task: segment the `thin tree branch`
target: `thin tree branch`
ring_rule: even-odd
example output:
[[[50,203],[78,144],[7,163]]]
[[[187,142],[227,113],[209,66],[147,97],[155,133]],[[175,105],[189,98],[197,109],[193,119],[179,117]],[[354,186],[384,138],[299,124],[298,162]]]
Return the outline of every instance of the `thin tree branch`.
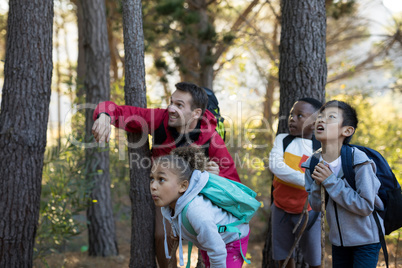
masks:
[[[232,26],[230,32],[238,31],[239,29],[246,20],[247,16],[251,13],[253,8],[259,3],[259,0],[253,0],[249,5],[243,12],[243,13],[239,15],[239,16]],[[221,42],[217,48],[213,58],[214,58],[213,62],[217,62],[226,49],[228,49],[228,45],[222,42]]]
[[[276,18],[277,21],[280,21],[281,19],[280,15],[277,14],[276,11],[273,6],[271,2],[272,1],[266,0],[266,3],[268,3],[272,12]]]
[[[289,252],[287,257],[284,262],[282,266],[282,268],[285,268],[293,253],[293,251],[294,251],[306,228],[308,221],[309,217],[308,210],[308,198],[307,198],[303,208],[303,211],[300,217],[298,222],[295,227],[293,231],[293,233],[295,233],[301,222],[303,218],[303,216],[305,216],[305,220],[302,227],[293,244],[292,247]]]

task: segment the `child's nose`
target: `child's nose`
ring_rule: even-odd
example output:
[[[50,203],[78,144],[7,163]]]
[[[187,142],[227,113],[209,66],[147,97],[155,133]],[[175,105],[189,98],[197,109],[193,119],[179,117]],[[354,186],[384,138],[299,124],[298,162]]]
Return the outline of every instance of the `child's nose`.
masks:
[[[290,121],[292,122],[296,121],[294,119],[294,116],[290,115],[289,118]]]

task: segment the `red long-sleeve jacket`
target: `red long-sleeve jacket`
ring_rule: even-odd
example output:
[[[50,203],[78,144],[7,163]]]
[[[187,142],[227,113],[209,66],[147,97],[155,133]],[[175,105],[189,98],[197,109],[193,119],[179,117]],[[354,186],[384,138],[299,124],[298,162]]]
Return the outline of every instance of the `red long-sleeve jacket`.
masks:
[[[148,139],[148,134],[154,135],[155,131],[163,124],[166,137],[160,144],[152,149],[152,156],[155,157],[168,154],[177,146],[171,133],[168,129],[168,120],[169,118],[167,109],[157,109],[142,108],[124,105],[120,106],[110,101],[99,103],[93,114],[94,121],[100,113],[107,113],[111,118],[111,124],[118,128],[124,129],[129,132],[143,133],[143,137],[139,143],[144,142]],[[215,130],[217,124],[216,119],[210,111],[206,110],[201,120],[200,129],[200,133],[197,140],[192,143],[202,146],[209,143],[208,153],[211,161],[215,161],[219,165],[220,171],[219,175],[232,180],[240,182],[240,180],[233,159],[229,153],[224,142],[220,136]],[[136,146],[136,144],[131,144],[128,146]]]

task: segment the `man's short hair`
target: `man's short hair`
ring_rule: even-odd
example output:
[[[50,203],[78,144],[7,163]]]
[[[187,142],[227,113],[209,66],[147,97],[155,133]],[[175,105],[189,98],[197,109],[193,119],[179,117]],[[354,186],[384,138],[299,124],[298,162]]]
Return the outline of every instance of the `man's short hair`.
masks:
[[[191,108],[193,110],[197,108],[201,108],[202,110],[202,115],[203,115],[207,107],[208,103],[208,98],[207,94],[204,89],[195,84],[186,82],[180,82],[175,85],[176,89],[181,91],[190,93],[192,97]]]
[[[356,130],[358,123],[358,119],[356,110],[350,105],[349,104],[342,101],[335,100],[331,100],[326,103],[321,107],[320,112],[320,113],[326,109],[327,108],[332,107],[336,107],[342,110],[342,115],[343,119],[342,126],[351,126]],[[352,137],[354,133],[352,135],[346,138],[345,139],[343,143],[348,144],[352,138]]]

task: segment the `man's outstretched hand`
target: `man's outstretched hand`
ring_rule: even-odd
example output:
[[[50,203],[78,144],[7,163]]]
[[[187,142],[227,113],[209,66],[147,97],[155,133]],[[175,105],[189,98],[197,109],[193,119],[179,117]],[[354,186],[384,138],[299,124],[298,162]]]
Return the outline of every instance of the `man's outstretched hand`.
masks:
[[[99,117],[94,123],[94,124],[92,128],[92,133],[94,137],[97,142],[102,142],[104,141],[109,142],[110,138],[111,130],[111,124],[110,126],[111,118],[106,114],[102,113]]]

